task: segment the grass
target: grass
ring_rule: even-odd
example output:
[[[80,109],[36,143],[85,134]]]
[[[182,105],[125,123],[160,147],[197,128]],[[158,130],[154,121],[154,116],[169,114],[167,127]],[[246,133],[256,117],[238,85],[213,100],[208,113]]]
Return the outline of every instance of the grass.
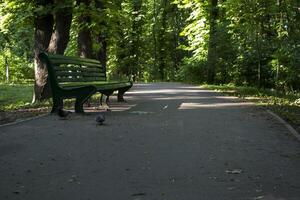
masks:
[[[0,83],[0,111],[11,111],[19,109],[24,109],[41,108],[46,109],[51,107],[52,103],[51,99],[43,102],[39,103],[32,104],[33,90],[33,84],[6,84]],[[74,105],[75,99],[69,99],[64,101],[66,109],[67,108],[72,108]],[[92,100],[91,102],[95,102],[99,101],[100,95],[101,94],[96,94],[98,95],[93,95]]]
[[[20,108],[26,106],[30,105],[31,101],[32,101],[33,91],[33,85],[29,84],[0,84],[0,109],[3,110],[11,110]]]
[[[255,102],[257,105],[265,107],[271,110],[293,125],[299,132],[300,129],[300,93],[285,93],[279,92],[275,90],[269,89],[260,89],[253,87],[239,87],[231,85],[201,85],[202,88],[220,91],[227,95],[240,97],[245,100]]]
[[[9,123],[14,121],[37,116],[45,113],[49,113],[52,105],[51,99],[38,103],[32,104],[33,88],[33,84],[6,84],[0,83],[0,125]],[[69,99],[64,101],[64,109],[73,109],[74,107],[75,99]],[[93,95],[92,99],[90,102],[91,104],[98,105],[100,96],[98,93],[97,95]]]

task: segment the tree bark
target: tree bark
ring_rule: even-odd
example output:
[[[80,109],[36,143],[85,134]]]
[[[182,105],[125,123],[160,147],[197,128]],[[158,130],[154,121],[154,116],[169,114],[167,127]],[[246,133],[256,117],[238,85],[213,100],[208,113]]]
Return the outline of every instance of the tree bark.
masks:
[[[154,55],[153,68],[156,69],[157,63],[157,45],[156,30],[157,15],[156,10],[156,0],[153,0],[153,25],[152,29],[153,43],[153,53]]]
[[[122,27],[121,21],[122,20],[118,18],[116,24],[117,24],[116,33],[117,37],[116,47],[116,57],[117,63],[116,63],[119,67],[117,68],[117,72],[120,76],[120,74],[124,74],[128,76],[130,75],[130,72],[129,65],[125,64],[125,58],[127,57],[127,53],[125,53],[124,49],[127,48],[128,44],[126,41],[125,37],[125,33]],[[122,12],[122,0],[116,0],[115,3],[116,6],[119,12]]]
[[[46,66],[44,66],[38,57],[39,53],[47,50],[51,38],[53,27],[54,22],[53,15],[49,13],[48,13],[44,15],[37,15],[35,19],[35,36],[34,34],[35,40],[34,48],[35,62],[35,78],[34,91],[33,102],[37,102],[42,100],[49,96],[50,96],[50,94],[49,87],[45,87],[47,80],[48,73],[47,72]],[[41,0],[37,0],[36,3],[37,6],[49,6],[53,5],[53,1]]]
[[[166,33],[166,29],[167,11],[166,13],[167,0],[163,0],[161,6],[163,10],[161,16],[161,29],[159,30],[158,39],[158,69],[161,81],[164,81],[165,77],[165,73],[166,63],[165,59],[166,57],[166,42],[165,37]]]
[[[141,55],[140,49],[141,41],[140,43],[141,27],[141,22],[140,20],[136,20],[137,18],[141,13],[142,4],[142,0],[133,0],[132,3],[133,10],[132,15],[133,15],[132,28],[131,32],[132,42],[130,46],[130,55],[133,59],[131,61],[132,65],[130,69],[130,74],[134,76],[132,77],[136,77],[139,78],[140,60],[140,53]]]
[[[39,53],[44,52],[42,51],[58,54],[63,54],[67,46],[69,39],[69,35],[72,18],[72,0],[66,0],[62,2],[58,0],[53,1],[41,0],[37,0],[37,6],[58,6],[58,11],[53,15],[49,13],[41,16],[37,14],[35,21],[35,44],[34,48],[35,56],[35,80],[33,102],[37,102],[51,97],[51,91],[48,80],[48,73],[46,67],[41,62],[38,58]]]
[[[10,78],[9,73],[9,66],[8,61],[6,55],[5,57],[5,65],[6,71],[5,69],[6,73],[6,83],[9,83],[10,79],[9,81]]]
[[[97,58],[100,62],[102,66],[103,70],[107,71],[106,70],[107,54],[107,45],[106,38],[104,34],[99,34],[97,38],[97,41],[100,45],[101,43],[101,46],[96,55]]]
[[[215,70],[217,62],[217,51],[216,47],[217,43],[217,39],[216,35],[217,31],[217,21],[216,23],[218,16],[218,7],[217,9],[218,4],[218,0],[211,0],[210,17],[209,23],[210,27],[209,37],[208,52],[207,58],[208,72],[207,82],[211,84],[212,83],[214,83],[215,75]]]
[[[92,38],[90,30],[89,31],[88,26],[91,22],[90,16],[88,12],[84,13],[81,13],[77,19],[79,24],[80,29],[79,29],[77,41],[78,47],[78,54],[80,57],[87,58],[93,58],[92,43]],[[77,5],[80,6],[84,6],[87,10],[91,3],[91,0],[77,0]]]
[[[61,6],[55,14],[55,29],[52,35],[48,49],[48,52],[56,54],[60,54],[63,55],[69,41],[70,34],[70,30],[72,19],[72,2],[69,2],[69,5],[66,5],[67,2],[62,2],[59,0],[55,0],[55,2],[57,6]]]
[[[103,70],[107,71],[106,70],[107,54],[107,48],[106,33],[105,33],[102,31],[101,30],[97,37],[97,44],[98,42],[101,46],[97,53],[96,52],[96,57],[100,62],[102,66]],[[100,9],[100,12],[103,11],[104,7],[102,0],[98,0],[95,2],[96,8]],[[106,26],[106,24],[104,23],[99,25]]]

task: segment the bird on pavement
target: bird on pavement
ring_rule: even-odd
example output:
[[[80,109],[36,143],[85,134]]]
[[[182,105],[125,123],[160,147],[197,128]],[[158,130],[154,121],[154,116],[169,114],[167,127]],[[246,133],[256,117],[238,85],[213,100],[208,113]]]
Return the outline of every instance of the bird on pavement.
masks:
[[[105,116],[103,112],[101,112],[97,114],[95,118],[95,120],[97,123],[97,125],[103,125],[103,123],[105,120]]]

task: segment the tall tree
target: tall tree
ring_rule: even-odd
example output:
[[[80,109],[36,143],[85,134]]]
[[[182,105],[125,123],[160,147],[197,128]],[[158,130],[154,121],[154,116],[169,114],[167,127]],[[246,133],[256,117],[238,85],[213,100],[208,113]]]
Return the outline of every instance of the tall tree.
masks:
[[[51,38],[53,29],[54,21],[53,16],[50,11],[54,5],[54,1],[40,0],[36,0],[36,8],[43,9],[43,12],[39,13],[37,11],[35,18],[35,41],[34,45],[35,67],[35,76],[34,93],[33,102],[37,102],[50,96],[49,87],[45,87],[47,82],[47,71],[46,66],[42,64],[38,57],[39,53],[44,52],[42,51],[47,51]]]
[[[141,41],[143,17],[142,10],[142,4],[143,4],[142,0],[132,0],[132,18],[131,39],[132,39],[130,47],[130,54],[132,65],[130,75],[131,73],[134,77],[138,77],[140,73],[140,68],[141,52],[142,41]]]
[[[161,81],[165,80],[166,61],[166,37],[167,19],[167,11],[168,1],[166,0],[161,0],[161,4],[160,6],[162,11],[161,15],[161,19],[160,24],[161,26],[158,33],[158,69]]]
[[[97,32],[96,39],[97,44],[100,46],[97,51],[96,53],[96,57],[101,63],[103,69],[106,70],[107,58],[107,35],[106,28],[107,30],[107,25],[104,20],[102,20],[98,23],[100,24],[97,26],[100,30]],[[103,0],[96,0],[95,6],[96,6],[97,11],[100,16],[104,16],[105,15],[100,15],[104,13],[105,6]]]
[[[92,37],[91,31],[89,27],[91,23],[91,19],[90,12],[92,0],[77,0],[77,5],[79,8],[80,13],[77,19],[78,20],[79,28],[78,36],[77,40],[78,50],[78,54],[80,57],[89,58],[93,58]]]
[[[208,74],[207,78],[208,76],[207,82],[210,83],[214,83],[215,77],[215,70],[217,63],[218,58],[217,53],[216,47],[217,45],[217,29],[218,9],[218,0],[211,0],[210,3],[210,7],[209,26],[210,26],[209,33],[208,51],[207,56]]]
[[[38,57],[39,53],[44,52],[42,51],[59,54],[63,54],[69,40],[69,32],[72,19],[72,8],[73,0],[66,0],[62,1],[56,0],[55,1],[37,0],[36,5],[37,10],[43,9],[41,12],[36,12],[35,23],[35,44],[34,48],[35,58],[35,78],[34,93],[33,102],[35,102],[51,97],[50,87],[47,79],[48,75],[47,69],[41,62]],[[54,8],[54,14],[51,12]]]
[[[56,54],[61,54],[63,55],[69,41],[70,35],[70,30],[72,19],[72,13],[73,9],[72,4],[72,0],[67,0],[63,1],[59,0],[54,1],[55,5],[54,24],[54,30],[52,34],[48,49],[48,52]]]

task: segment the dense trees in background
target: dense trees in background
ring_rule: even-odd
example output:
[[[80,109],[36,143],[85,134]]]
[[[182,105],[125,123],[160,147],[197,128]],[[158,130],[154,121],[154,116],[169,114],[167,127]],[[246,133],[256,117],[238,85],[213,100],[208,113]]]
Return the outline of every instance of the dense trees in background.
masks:
[[[275,88],[286,91],[300,90],[300,4],[298,0],[176,0],[172,1],[164,0],[51,0],[1,0],[0,8],[0,82],[18,82],[35,81],[36,101],[47,97],[49,93],[47,85],[47,72],[37,58],[38,53],[42,51],[61,54],[74,55],[98,59],[107,70],[110,78],[133,75],[136,81],[183,81],[204,83],[248,85],[260,87]]]
[[[287,90],[295,90],[300,88],[300,56],[300,2],[297,0],[226,0],[220,1],[212,0],[210,1],[179,1],[179,6],[186,10],[190,10],[190,14],[187,20],[187,24],[182,33],[187,39],[189,44],[184,47],[189,51],[192,52],[192,56],[186,57],[182,68],[185,80],[199,80],[214,83],[234,83],[240,85],[251,85],[253,86],[275,88]]]

